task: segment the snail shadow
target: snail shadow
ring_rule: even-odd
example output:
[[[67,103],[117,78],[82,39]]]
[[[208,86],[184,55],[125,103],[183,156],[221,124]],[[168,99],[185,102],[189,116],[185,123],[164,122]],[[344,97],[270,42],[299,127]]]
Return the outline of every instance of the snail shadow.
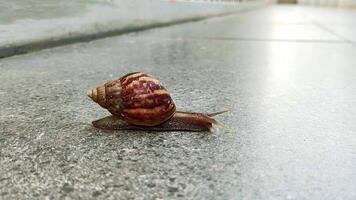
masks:
[[[89,145],[92,143],[100,143],[100,145],[106,145],[114,147],[118,149],[125,148],[130,148],[135,146],[141,149],[152,148],[164,147],[173,145],[177,147],[191,145],[210,145],[218,143],[217,141],[224,140],[232,136],[224,130],[220,128],[215,128],[210,131],[181,131],[175,130],[167,131],[145,130],[115,130],[103,129],[95,127],[91,123],[87,123],[82,133],[86,135],[84,141],[87,141]]]
[[[130,134],[140,136],[140,135],[144,136],[148,134],[153,135],[160,135],[170,133],[192,134],[201,135],[211,135],[219,131],[215,130],[217,129],[195,131],[189,130],[157,130],[144,127],[129,129],[105,129],[96,127],[91,124],[87,124],[85,131],[94,134],[103,134],[101,133],[112,135],[119,135]]]

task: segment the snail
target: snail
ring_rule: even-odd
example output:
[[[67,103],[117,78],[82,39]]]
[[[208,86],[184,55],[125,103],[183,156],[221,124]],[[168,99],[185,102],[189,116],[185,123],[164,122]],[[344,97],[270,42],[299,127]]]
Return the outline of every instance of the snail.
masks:
[[[92,122],[93,126],[97,128],[113,130],[136,130],[159,131],[208,131],[212,128],[213,124],[219,124],[216,120],[211,117],[228,111],[224,111],[212,113],[200,113],[177,111],[174,102],[165,87],[156,79],[142,72],[134,72],[115,80],[109,81],[102,85],[88,91],[87,94],[91,99],[102,107],[108,110],[112,115]]]

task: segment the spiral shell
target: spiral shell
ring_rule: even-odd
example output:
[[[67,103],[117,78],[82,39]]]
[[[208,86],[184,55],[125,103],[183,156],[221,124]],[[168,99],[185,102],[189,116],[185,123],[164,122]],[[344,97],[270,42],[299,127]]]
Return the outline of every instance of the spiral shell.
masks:
[[[161,124],[165,122],[171,118],[175,112],[176,108],[172,99],[168,92],[159,81],[148,75],[141,72],[134,72],[126,75],[116,80],[110,81],[101,86],[100,86],[88,91],[87,95],[95,102],[104,108],[105,108],[112,114],[120,118],[133,125],[148,126],[153,126]]]

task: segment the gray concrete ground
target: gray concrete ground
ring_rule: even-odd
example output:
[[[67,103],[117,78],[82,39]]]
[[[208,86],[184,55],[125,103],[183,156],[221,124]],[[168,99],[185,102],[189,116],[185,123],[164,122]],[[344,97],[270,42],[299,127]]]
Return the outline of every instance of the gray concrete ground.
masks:
[[[8,1],[6,0],[0,1],[0,58],[19,54],[29,52],[36,50],[60,45],[106,37],[143,29],[201,19],[212,16],[229,14],[256,7],[265,4],[263,0],[244,1],[239,3],[227,3],[223,2],[215,3],[198,3],[175,1],[147,0],[78,0],[70,1],[32,0],[28,1],[16,0]]]
[[[356,18],[352,17],[355,11],[314,8],[274,6],[233,16],[176,26],[56,48],[0,60],[0,199],[90,198],[113,199],[356,199],[356,116],[356,47],[352,42],[356,35],[342,35],[342,30],[355,31]],[[161,79],[172,94],[179,109],[204,112],[216,111],[231,107],[233,112],[217,118],[233,130],[220,129],[214,133],[196,133],[178,132],[156,133],[121,131],[114,132],[99,130],[92,127],[90,121],[109,114],[84,96],[87,89],[131,71],[145,71]],[[340,23],[332,20],[343,17]]]

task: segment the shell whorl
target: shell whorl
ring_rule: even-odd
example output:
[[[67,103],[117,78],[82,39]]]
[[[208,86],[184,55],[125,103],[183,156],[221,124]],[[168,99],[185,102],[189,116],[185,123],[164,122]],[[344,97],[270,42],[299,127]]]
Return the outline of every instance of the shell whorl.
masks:
[[[106,98],[105,85],[92,89],[87,92],[87,96],[91,98],[93,101],[97,103],[104,108],[107,108],[106,103]]]
[[[116,80],[110,81],[101,86],[88,91],[88,95],[92,100],[108,110],[112,114],[121,118],[131,124],[145,126],[153,126],[161,124],[171,118],[175,112],[175,106],[173,101],[168,92],[159,81],[141,72],[134,72],[126,75]]]

